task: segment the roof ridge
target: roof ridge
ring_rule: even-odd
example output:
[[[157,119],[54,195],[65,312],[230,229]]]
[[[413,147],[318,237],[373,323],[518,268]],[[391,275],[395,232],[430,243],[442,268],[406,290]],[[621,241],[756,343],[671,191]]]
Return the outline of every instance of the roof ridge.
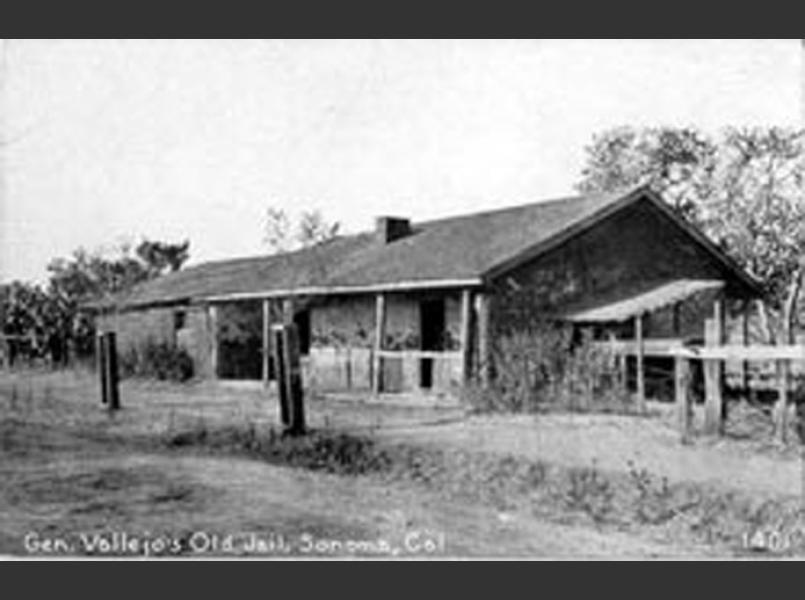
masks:
[[[588,201],[596,198],[605,199],[614,202],[628,194],[629,193],[601,193],[579,194],[547,199],[490,209],[486,209],[470,213],[459,214],[421,221],[414,221],[411,225],[418,226],[430,226],[443,224],[447,222],[502,214],[503,213],[532,208],[536,206],[547,206],[555,204],[563,204],[574,201]]]

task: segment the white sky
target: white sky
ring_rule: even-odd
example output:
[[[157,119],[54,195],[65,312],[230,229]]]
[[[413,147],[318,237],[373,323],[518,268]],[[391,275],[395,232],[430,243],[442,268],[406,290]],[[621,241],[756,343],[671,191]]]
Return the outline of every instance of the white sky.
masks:
[[[570,193],[579,175],[585,146],[595,131],[621,124],[695,125],[710,130],[729,124],[799,125],[802,55],[799,40],[648,40],[367,41],[8,41],[1,114],[7,143],[2,151],[5,186],[0,189],[0,278],[43,279],[49,258],[67,255],[80,245],[90,249],[144,236],[178,241],[190,237],[192,262],[262,252],[262,216],[268,204],[297,211],[317,208],[352,231],[368,228],[377,214],[393,214],[421,219],[520,203]]]

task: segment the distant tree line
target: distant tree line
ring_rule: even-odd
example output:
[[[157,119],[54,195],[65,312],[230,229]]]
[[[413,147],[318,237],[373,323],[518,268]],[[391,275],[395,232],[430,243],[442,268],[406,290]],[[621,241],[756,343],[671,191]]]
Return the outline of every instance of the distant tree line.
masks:
[[[130,289],[137,284],[171,271],[178,271],[189,258],[189,241],[175,244],[145,239],[132,250],[130,244],[123,244],[111,253],[89,252],[79,247],[70,257],[53,259],[47,266],[48,280],[44,285],[18,281],[0,285],[0,342],[8,360],[13,363],[20,358],[44,358],[55,364],[64,364],[71,357],[82,357],[92,354],[94,339],[94,326],[91,314],[81,308],[93,303],[102,302]]]

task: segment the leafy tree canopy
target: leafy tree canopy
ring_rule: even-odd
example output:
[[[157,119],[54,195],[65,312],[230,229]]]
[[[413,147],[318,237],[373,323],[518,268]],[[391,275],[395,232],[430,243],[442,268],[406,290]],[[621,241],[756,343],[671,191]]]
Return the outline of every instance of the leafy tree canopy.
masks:
[[[804,131],[777,127],[767,128],[728,128],[716,134],[707,134],[692,128],[650,127],[645,128],[619,127],[596,135],[586,150],[585,164],[578,187],[581,192],[615,192],[641,185],[649,185],[683,216],[698,226],[750,273],[763,283],[772,307],[781,308],[791,291],[791,281],[800,277],[805,243],[805,204],[802,197]]]

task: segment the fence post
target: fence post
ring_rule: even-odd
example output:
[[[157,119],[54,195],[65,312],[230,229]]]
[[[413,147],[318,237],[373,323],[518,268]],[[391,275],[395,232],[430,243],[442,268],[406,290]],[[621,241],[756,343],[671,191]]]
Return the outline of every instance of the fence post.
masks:
[[[778,398],[774,408],[774,422],[775,434],[778,440],[782,443],[786,443],[787,439],[788,421],[788,402],[789,392],[788,388],[789,378],[789,364],[787,360],[778,360],[776,363]]]
[[[705,433],[718,435],[722,432],[723,424],[722,367],[720,359],[707,358],[703,360],[705,384],[705,416],[704,427]],[[705,347],[716,347],[720,344],[721,334],[720,321],[716,318],[707,318],[705,322]]]
[[[685,357],[678,355],[675,358],[675,400],[677,415],[677,419],[682,441],[684,442],[689,439],[692,417],[690,391],[690,361]]]
[[[109,411],[115,411],[120,408],[119,385],[119,378],[116,347],[116,333],[111,331],[105,333],[105,364],[108,405]]]
[[[489,388],[491,381],[491,353],[490,334],[491,316],[490,299],[487,293],[483,292],[478,292],[475,296],[475,303],[477,339],[477,359],[475,367],[478,374],[478,380],[484,389]]]
[[[304,434],[305,428],[305,421],[298,337],[296,326],[292,324],[279,324],[272,326],[274,359],[280,412],[280,418],[284,431],[292,435]]]
[[[469,380],[472,370],[472,292],[468,289],[464,289],[461,294],[461,327],[460,338],[462,358],[461,369],[461,376],[462,384],[466,384]]]
[[[292,435],[300,435],[305,433],[305,421],[302,380],[298,329],[295,324],[288,324],[285,328],[284,351],[286,366],[286,373],[290,414],[290,426],[288,432]]]
[[[380,353],[383,348],[385,333],[386,305],[386,296],[382,293],[376,294],[375,323],[375,331],[373,347],[372,368],[372,394],[375,396],[379,395],[383,386],[382,375],[383,361]]]
[[[105,406],[108,402],[107,378],[106,355],[106,339],[103,332],[97,332],[96,337],[96,342],[95,346],[96,350],[96,368],[99,376],[101,395],[101,403]]]
[[[634,321],[636,344],[637,345],[636,364],[637,403],[638,411],[642,413],[646,410],[645,370],[644,349],[644,327],[643,329],[644,314],[635,315]]]
[[[286,365],[284,359],[284,337],[282,324],[272,325],[272,346],[276,379],[280,414],[280,421],[284,429],[290,426],[290,416],[288,396],[288,389],[285,384],[286,380]]]
[[[262,302],[262,359],[261,374],[263,385],[268,388],[270,382],[272,353],[271,348],[271,315],[271,300],[265,298]]]

